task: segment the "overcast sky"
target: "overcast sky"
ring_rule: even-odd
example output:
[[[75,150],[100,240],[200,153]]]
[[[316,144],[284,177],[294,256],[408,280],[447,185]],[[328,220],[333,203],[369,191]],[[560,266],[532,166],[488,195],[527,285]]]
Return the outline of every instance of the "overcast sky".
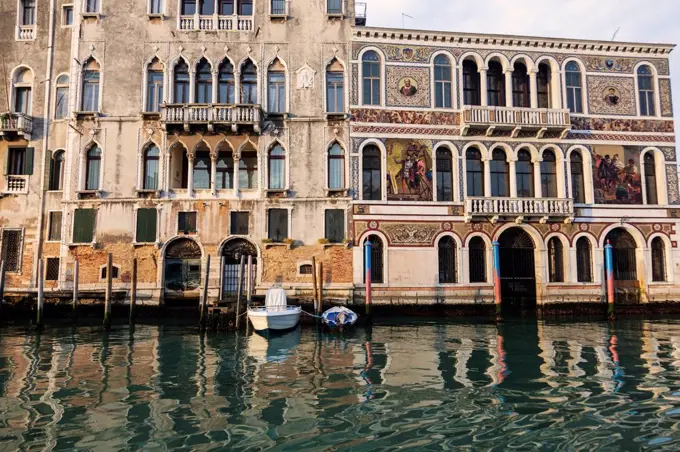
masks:
[[[368,2],[368,26],[402,27],[402,12],[415,18],[405,18],[405,28],[425,29],[460,32],[491,33],[604,40],[609,40],[620,26],[615,40],[653,43],[680,44],[680,0],[674,0],[365,0],[357,0]],[[680,46],[671,53],[671,69],[674,107],[676,120],[676,135],[680,135],[680,82]]]

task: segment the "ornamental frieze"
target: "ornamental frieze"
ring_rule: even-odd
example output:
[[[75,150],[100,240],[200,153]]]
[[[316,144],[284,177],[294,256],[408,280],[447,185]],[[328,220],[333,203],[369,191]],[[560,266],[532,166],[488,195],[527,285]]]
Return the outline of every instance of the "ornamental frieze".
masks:
[[[399,124],[420,125],[450,125],[454,126],[459,124],[459,113],[420,111],[388,110],[370,109],[351,109],[352,122],[367,123]]]
[[[400,245],[430,245],[434,242],[434,238],[441,229],[441,223],[383,223],[380,228],[387,236],[391,245],[399,246]]]
[[[574,130],[583,131],[625,132],[642,132],[665,133],[674,133],[674,124],[672,121],[650,120],[619,118],[598,118],[572,117],[571,122]]]

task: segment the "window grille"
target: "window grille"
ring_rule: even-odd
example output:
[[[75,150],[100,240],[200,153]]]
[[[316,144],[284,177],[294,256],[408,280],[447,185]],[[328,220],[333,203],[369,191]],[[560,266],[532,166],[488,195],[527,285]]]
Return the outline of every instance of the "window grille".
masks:
[[[19,272],[21,269],[22,230],[10,230],[4,229],[2,235],[1,260],[5,262],[5,270],[8,272]]]

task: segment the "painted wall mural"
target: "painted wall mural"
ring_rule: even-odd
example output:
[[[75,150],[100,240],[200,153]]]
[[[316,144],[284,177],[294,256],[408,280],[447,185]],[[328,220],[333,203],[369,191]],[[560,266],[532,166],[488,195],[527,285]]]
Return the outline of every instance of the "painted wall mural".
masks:
[[[367,109],[351,109],[352,122],[363,123],[405,124],[416,125],[444,125],[457,126],[459,123],[459,113],[434,112],[430,111],[425,112],[398,110],[389,110]]]
[[[592,147],[594,155],[593,164],[593,179],[596,204],[642,204],[642,187],[640,169],[640,160],[641,148],[636,147],[612,145],[597,145]]]
[[[405,106],[412,107],[421,107],[425,108],[429,107],[431,103],[430,88],[430,72],[427,68],[417,67],[395,66],[387,66],[386,70],[387,90],[387,105],[401,107]]]
[[[634,83],[634,79],[630,78],[599,76],[587,76],[589,104],[589,112],[592,114],[612,114],[636,116],[636,111]]]
[[[674,128],[673,121],[661,120],[646,120],[638,119],[618,118],[614,119],[610,118],[598,118],[572,117],[571,121],[574,130],[581,131],[627,132],[643,132],[666,133],[674,133]]]
[[[433,201],[432,148],[431,140],[413,140],[387,139],[386,143],[387,155],[387,200],[414,201]]]

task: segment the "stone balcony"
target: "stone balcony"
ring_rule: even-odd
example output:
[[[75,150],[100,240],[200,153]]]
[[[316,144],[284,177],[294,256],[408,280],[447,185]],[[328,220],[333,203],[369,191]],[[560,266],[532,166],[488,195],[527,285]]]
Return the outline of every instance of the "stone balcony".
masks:
[[[27,138],[31,135],[33,128],[33,117],[21,113],[5,113],[0,115],[0,136],[11,135],[19,135]]]
[[[171,125],[181,126],[188,132],[191,126],[206,126],[210,132],[214,131],[215,126],[230,127],[233,133],[237,133],[239,127],[251,127],[256,134],[261,132],[262,111],[260,105],[250,105],[240,104],[236,105],[210,104],[166,104],[161,107],[161,120],[166,130]]]
[[[185,31],[253,31],[253,16],[223,15],[186,15],[179,17],[179,29]]]
[[[22,41],[28,41],[35,40],[36,36],[36,25],[21,25],[17,27],[17,40]]]
[[[536,132],[536,138],[542,138],[546,132],[560,132],[560,138],[564,138],[571,129],[570,113],[568,109],[544,109],[484,106],[464,106],[461,118],[461,133],[464,137],[472,129],[486,129],[486,136],[492,136],[495,130],[512,130],[511,138],[516,138],[520,131]]]
[[[574,218],[574,203],[572,199],[560,198],[514,198],[488,197],[472,197],[465,200],[465,216],[467,223],[475,219],[490,218],[492,223],[496,223],[501,218],[510,218],[519,223],[525,220],[538,218],[542,224],[550,220],[561,220],[569,224]]]

